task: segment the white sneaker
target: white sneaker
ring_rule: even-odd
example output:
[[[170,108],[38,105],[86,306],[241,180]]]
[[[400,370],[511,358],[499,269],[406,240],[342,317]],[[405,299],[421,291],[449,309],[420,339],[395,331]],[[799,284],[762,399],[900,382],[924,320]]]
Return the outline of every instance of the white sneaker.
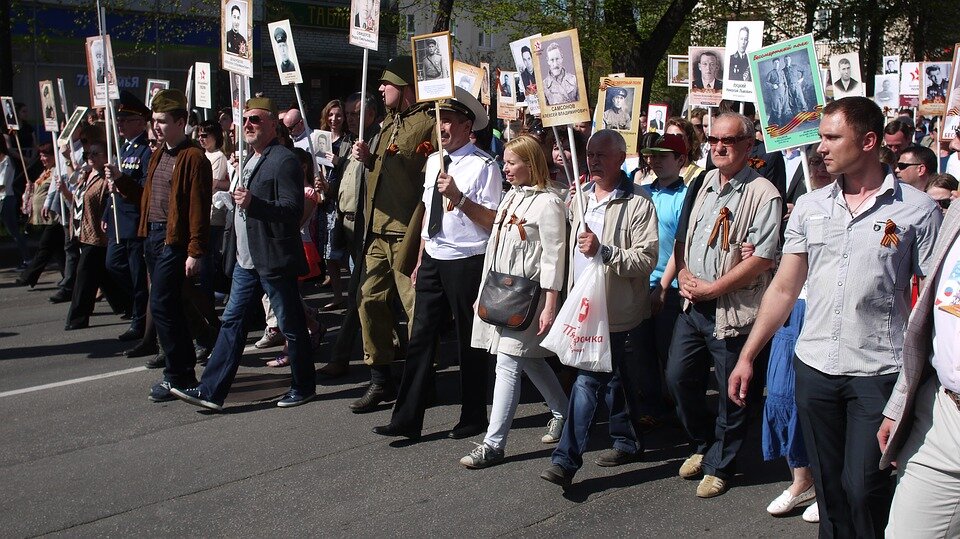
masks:
[[[796,496],[791,495],[789,489],[785,491],[769,504],[766,509],[771,515],[778,516],[788,513],[794,509],[797,505],[815,498],[815,491],[813,485],[807,490]]]
[[[814,523],[819,523],[820,519],[818,505],[818,503],[814,503],[805,510],[802,515],[802,519],[807,522]]]

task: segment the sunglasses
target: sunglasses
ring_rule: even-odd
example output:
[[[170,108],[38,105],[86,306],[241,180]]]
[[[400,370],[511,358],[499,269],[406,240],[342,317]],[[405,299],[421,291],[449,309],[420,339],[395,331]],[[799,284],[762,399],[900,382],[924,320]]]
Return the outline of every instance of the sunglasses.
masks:
[[[902,171],[912,166],[920,165],[922,163],[907,163],[899,162],[896,164],[896,168],[898,171]]]
[[[252,115],[248,116],[243,116],[243,124],[249,123],[253,125],[257,125],[261,124],[263,119],[258,115]]]
[[[741,135],[743,136],[729,137],[724,137],[720,138],[712,136],[707,137],[707,142],[712,146],[714,146],[721,142],[725,146],[731,146],[740,142],[746,140],[754,138],[753,135]]]
[[[952,199],[948,198],[944,199],[935,200],[940,206],[944,210],[948,209],[951,203]]]

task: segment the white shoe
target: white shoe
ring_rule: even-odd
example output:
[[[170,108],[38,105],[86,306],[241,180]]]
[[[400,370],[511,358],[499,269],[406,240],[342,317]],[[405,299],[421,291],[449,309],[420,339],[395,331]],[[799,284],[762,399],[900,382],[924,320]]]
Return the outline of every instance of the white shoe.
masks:
[[[777,516],[786,514],[793,510],[797,505],[815,498],[815,493],[813,485],[807,490],[796,496],[791,495],[790,491],[786,490],[768,505],[766,509],[771,515]]]
[[[807,522],[814,523],[819,523],[820,519],[818,505],[818,503],[814,503],[805,510],[802,515],[802,519]]]

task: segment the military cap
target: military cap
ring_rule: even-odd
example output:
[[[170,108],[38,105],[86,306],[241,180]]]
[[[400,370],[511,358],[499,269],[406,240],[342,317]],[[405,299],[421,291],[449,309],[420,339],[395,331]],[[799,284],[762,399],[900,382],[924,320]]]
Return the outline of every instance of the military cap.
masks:
[[[285,43],[287,40],[287,35],[284,29],[280,27],[277,27],[274,32],[273,36],[274,40],[278,43]]]
[[[140,100],[129,91],[124,90],[120,92],[117,108],[117,116],[141,116],[148,120],[151,115],[151,110]]]
[[[266,110],[275,115],[277,114],[277,110],[271,99],[266,97],[255,97],[248,100],[247,101],[244,108],[244,111],[256,109]]]
[[[166,113],[181,110],[185,111],[187,107],[187,99],[183,92],[178,89],[164,89],[156,93],[152,99],[151,108],[154,113]]]
[[[412,60],[411,56],[397,56],[389,61],[380,79],[396,86],[405,86],[413,84],[414,78],[414,72]]]

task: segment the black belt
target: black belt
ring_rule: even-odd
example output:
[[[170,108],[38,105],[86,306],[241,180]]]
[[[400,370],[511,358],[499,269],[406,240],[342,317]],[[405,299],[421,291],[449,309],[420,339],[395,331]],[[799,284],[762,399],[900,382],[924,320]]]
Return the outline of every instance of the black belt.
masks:
[[[960,394],[952,391],[944,387],[944,391],[947,395],[954,403],[957,407],[960,412]]]
[[[165,222],[148,222],[148,231],[161,231],[166,229],[167,223]]]

